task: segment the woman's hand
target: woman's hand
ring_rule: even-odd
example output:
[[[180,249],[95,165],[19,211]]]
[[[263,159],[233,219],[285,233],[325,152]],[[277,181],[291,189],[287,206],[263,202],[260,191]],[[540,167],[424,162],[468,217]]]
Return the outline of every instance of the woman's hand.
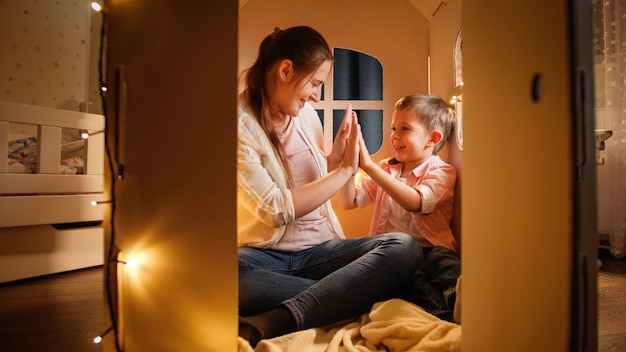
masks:
[[[359,166],[360,152],[360,147],[363,143],[362,142],[360,126],[357,121],[356,113],[353,113],[349,136],[345,148],[343,159],[341,166],[350,168],[352,175],[355,175],[358,170]]]
[[[328,157],[328,169],[331,170],[335,169],[343,160],[351,130],[352,121],[357,119],[356,113],[352,109],[352,105],[348,103],[344,115],[343,119],[335,137],[332,150]]]
[[[347,135],[343,138],[342,151],[341,155],[336,154],[339,158],[335,165],[335,168],[322,177],[314,181],[290,189],[294,205],[295,219],[309,213],[332,197],[344,186],[351,180],[353,185],[354,176],[357,172],[359,167],[360,131],[360,127],[357,122],[357,116],[350,110],[344,122],[348,124]],[[346,134],[346,130],[342,128],[344,130],[343,134]]]

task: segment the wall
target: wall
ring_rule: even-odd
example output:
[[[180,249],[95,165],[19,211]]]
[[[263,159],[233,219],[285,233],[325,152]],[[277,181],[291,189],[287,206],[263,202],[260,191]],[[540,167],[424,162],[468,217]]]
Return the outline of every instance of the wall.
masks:
[[[536,0],[521,2],[464,2],[462,8],[463,29],[464,107],[465,112],[463,162],[463,286],[462,293],[463,351],[567,351],[571,318],[573,206],[572,125],[569,67],[569,45],[568,10],[565,3]],[[531,96],[531,83],[536,72],[544,78],[542,99],[535,103]]]
[[[108,33],[107,68],[107,99],[109,148],[119,147],[119,158],[110,159],[114,166],[107,176],[108,188],[115,200],[114,226],[107,231],[107,246],[111,243],[120,250],[119,259],[136,265],[118,265],[120,339],[124,351],[235,351],[237,346],[236,189],[236,155],[237,3],[224,1],[184,2],[172,0],[154,2],[147,0],[110,0],[106,8]],[[117,79],[120,67],[124,67],[127,104],[118,103],[124,89]],[[105,336],[105,351],[115,351],[113,334]],[[125,165],[124,178],[115,178],[120,165]],[[124,125],[117,141],[115,131]],[[117,113],[120,106],[124,106],[126,114]],[[117,272],[112,270],[112,281]]]
[[[100,101],[97,80],[97,62],[100,43],[99,30],[99,14],[92,11],[89,0],[28,1],[16,0],[5,0],[0,2],[0,100],[9,102],[67,110],[98,113],[101,109],[87,109],[88,105],[99,107]],[[102,231],[94,228],[84,234],[78,231],[57,231],[50,226],[7,227],[0,229],[3,241],[2,256],[10,263],[17,263],[20,267],[2,266],[2,279],[9,281],[102,264]],[[37,129],[35,125],[13,123],[9,128],[12,135],[37,135]],[[95,27],[97,35],[93,35],[92,23]],[[85,104],[89,99],[95,104]],[[97,83],[92,87],[93,78]]]
[[[0,41],[2,45],[0,59],[0,100],[78,111],[81,103],[91,98],[93,92],[89,92],[92,49],[99,49],[99,37],[91,37],[92,11],[88,0],[29,1],[13,0],[0,1]]]
[[[383,68],[383,147],[372,156],[376,161],[393,155],[388,140],[390,133],[391,114],[395,101],[404,95],[428,92],[428,48],[429,23],[407,0],[384,1],[376,0],[361,0],[357,2],[325,0],[317,1],[314,5],[298,1],[264,0],[247,0],[240,9],[239,20],[239,71],[249,67],[256,57],[261,40],[273,31],[274,27],[285,28],[296,25],[308,25],[318,30],[326,39],[331,47],[347,48],[369,54],[380,60]],[[348,237],[364,236],[368,233],[369,222],[360,219],[371,219],[372,207],[345,211],[340,209],[334,197],[333,204]],[[315,108],[334,109],[345,109],[345,101],[315,103]],[[330,147],[332,139],[332,128],[326,128],[326,145]],[[368,103],[352,102],[356,110],[360,105],[367,109]],[[332,85],[332,73],[325,85]],[[332,121],[326,120],[325,126],[331,126]]]
[[[431,92],[442,97],[450,102],[455,84],[454,49],[458,34],[462,26],[461,15],[461,0],[451,0],[439,6],[431,21],[430,44],[431,66]],[[462,160],[462,151],[457,143],[457,137],[455,133],[449,140],[446,147],[441,153],[446,160],[455,167],[457,174],[457,181],[455,189],[455,195],[454,214],[452,224],[452,229],[462,248],[462,214],[461,210],[462,202],[463,167]]]

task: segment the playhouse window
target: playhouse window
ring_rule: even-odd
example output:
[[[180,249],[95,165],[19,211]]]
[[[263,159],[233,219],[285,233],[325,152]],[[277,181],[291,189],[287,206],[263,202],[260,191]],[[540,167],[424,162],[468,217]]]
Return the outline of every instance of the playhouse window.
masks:
[[[458,149],[463,150],[463,88],[464,84],[462,72],[462,27],[458,32],[453,53],[454,57],[454,69],[455,85],[452,102],[455,106],[457,120],[455,128],[456,132],[456,138]]]
[[[325,106],[332,106],[332,116],[327,117],[332,120],[332,140],[334,140],[343,117],[345,110],[345,103],[350,102],[358,116],[364,140],[370,154],[377,152],[382,145],[383,121],[383,113],[382,66],[379,60],[367,54],[344,48],[335,48],[333,53],[335,58],[332,85],[332,91],[327,93],[323,87],[321,100],[325,100]],[[325,117],[323,109],[317,109],[318,113],[324,126]],[[330,99],[327,99],[326,94],[330,95]]]

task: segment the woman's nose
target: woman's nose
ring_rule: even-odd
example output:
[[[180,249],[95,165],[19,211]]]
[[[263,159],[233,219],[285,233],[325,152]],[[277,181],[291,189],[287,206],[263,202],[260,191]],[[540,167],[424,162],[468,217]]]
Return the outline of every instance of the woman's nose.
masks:
[[[321,93],[322,86],[320,85],[316,87],[315,88],[311,95],[311,100],[312,100],[317,103],[318,102],[320,101]]]

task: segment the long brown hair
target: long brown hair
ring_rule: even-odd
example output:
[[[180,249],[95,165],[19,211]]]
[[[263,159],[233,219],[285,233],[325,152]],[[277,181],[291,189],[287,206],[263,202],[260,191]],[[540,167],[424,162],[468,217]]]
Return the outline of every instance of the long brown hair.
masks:
[[[266,76],[274,64],[282,60],[287,59],[291,61],[296,75],[303,78],[313,73],[326,61],[333,59],[332,53],[325,39],[313,28],[306,26],[297,26],[282,30],[276,27],[273,33],[264,38],[260,45],[258,55],[253,65],[243,72],[246,87],[243,96],[246,103],[268,137],[273,148],[280,160],[289,186],[291,182],[291,173],[287,166],[285,153],[273,127],[269,111],[270,107],[269,97],[266,84]]]

